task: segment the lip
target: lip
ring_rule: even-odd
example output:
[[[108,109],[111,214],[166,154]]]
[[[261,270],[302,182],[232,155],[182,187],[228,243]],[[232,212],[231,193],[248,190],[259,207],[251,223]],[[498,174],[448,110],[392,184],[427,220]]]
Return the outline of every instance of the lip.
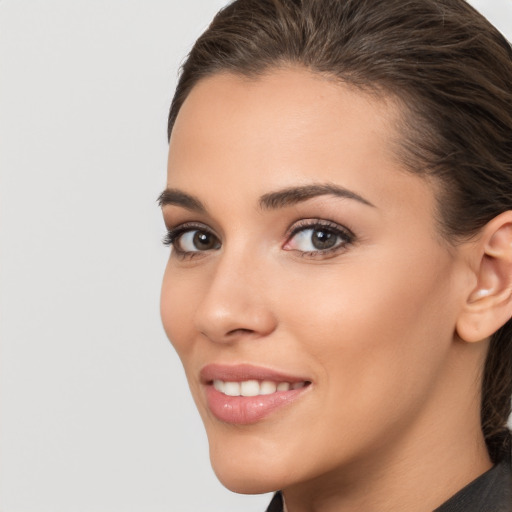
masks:
[[[280,382],[288,382],[293,383],[305,381],[310,382],[312,380],[302,376],[296,376],[263,367],[256,366],[248,364],[228,365],[218,364],[208,364],[201,369],[200,374],[200,379],[203,384],[208,384],[217,379],[226,381],[239,382],[246,380],[268,380]]]
[[[307,392],[311,386],[311,379],[265,368],[246,364],[234,365],[208,364],[200,370],[200,379],[204,389],[209,410],[220,421],[235,425],[246,425],[257,423],[278,410],[293,403]],[[298,389],[291,389],[287,391],[280,391],[267,395],[260,395],[251,397],[235,396],[228,396],[213,387],[213,380],[220,380],[234,382],[240,382],[246,380],[251,380],[295,383],[307,381],[307,385]]]

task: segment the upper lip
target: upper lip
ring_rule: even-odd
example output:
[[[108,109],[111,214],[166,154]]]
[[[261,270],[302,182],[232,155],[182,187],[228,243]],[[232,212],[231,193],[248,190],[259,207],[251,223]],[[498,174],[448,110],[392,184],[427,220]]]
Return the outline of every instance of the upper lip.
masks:
[[[253,380],[295,383],[296,382],[310,382],[310,380],[301,376],[287,374],[287,373],[263,367],[246,364],[229,365],[223,364],[208,364],[203,367],[200,372],[200,379],[203,384],[209,384],[215,380],[219,380],[233,382],[238,382],[248,380]]]

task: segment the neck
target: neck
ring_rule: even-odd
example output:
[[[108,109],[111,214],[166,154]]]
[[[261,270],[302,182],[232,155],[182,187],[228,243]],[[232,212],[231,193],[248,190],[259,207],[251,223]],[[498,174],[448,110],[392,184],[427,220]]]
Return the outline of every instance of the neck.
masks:
[[[283,490],[287,512],[388,512],[431,512],[476,478],[492,467],[480,426],[480,393],[469,385],[465,394],[460,393],[461,387],[453,385],[453,381],[446,380],[440,383],[440,394],[434,394],[431,401],[411,423],[409,427],[393,438],[387,437],[377,446],[372,447],[368,455],[308,482],[301,482]]]
[[[473,437],[460,436],[455,445],[447,446],[431,445],[418,454],[410,447],[406,446],[392,458],[378,453],[374,454],[374,458],[380,458],[379,463],[375,461],[349,468],[305,485],[300,485],[296,488],[285,489],[283,494],[286,501],[285,512],[368,512],[378,510],[382,512],[430,512],[438,507],[469,483],[492,467],[484,441]]]
[[[485,448],[473,440],[469,445],[438,452],[434,450],[417,456],[408,456],[382,464],[378,467],[367,465],[367,472],[361,465],[358,469],[346,468],[351,478],[343,478],[343,474],[331,475],[322,482],[317,481],[307,486],[302,485],[300,489],[285,489],[284,494],[286,505],[285,512],[333,512],[378,510],[382,512],[431,512],[492,466]],[[362,470],[363,477],[358,478],[354,475]],[[472,445],[475,450],[467,450]]]

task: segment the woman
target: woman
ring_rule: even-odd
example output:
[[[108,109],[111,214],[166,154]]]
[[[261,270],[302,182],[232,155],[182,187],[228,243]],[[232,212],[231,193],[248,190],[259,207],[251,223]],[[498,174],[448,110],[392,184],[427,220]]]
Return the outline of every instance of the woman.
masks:
[[[503,36],[462,0],[238,0],[223,9],[196,43],[184,65],[169,116],[170,144],[167,187],[160,197],[171,253],[163,282],[161,310],[164,327],[184,365],[190,387],[208,434],[212,465],[221,482],[236,493],[260,493],[279,490],[268,511],[391,511],[512,510],[509,419],[512,383],[512,52]]]

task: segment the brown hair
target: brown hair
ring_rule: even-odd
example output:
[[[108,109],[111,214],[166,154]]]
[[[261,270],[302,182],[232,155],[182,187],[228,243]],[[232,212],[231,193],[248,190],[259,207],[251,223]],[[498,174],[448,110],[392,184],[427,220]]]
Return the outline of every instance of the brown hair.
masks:
[[[497,214],[512,209],[512,48],[503,36],[483,17],[463,0],[236,0],[217,14],[210,26],[196,42],[183,66],[170,111],[168,125],[169,137],[181,106],[194,85],[204,77],[220,72],[229,72],[254,78],[270,69],[289,64],[296,64],[370,92],[381,92],[396,99],[404,111],[400,157],[411,171],[436,177],[444,186],[438,198],[441,230],[446,239],[452,242],[472,236]],[[508,321],[492,338],[483,376],[481,416],[482,428],[492,460],[498,461],[510,437],[506,423],[511,411],[512,379],[512,321]]]

